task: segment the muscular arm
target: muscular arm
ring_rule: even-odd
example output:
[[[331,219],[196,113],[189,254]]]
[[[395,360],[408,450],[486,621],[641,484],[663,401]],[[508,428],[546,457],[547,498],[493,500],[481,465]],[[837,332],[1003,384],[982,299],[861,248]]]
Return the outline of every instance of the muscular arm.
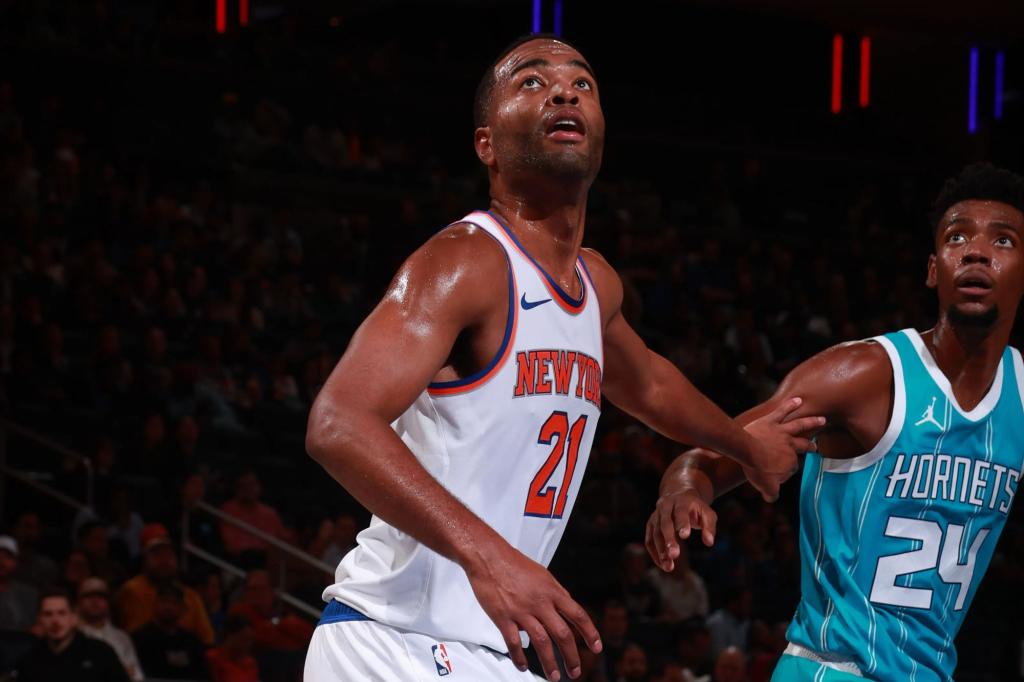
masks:
[[[313,404],[308,423],[306,447],[309,454],[370,511],[462,566],[479,561],[487,546],[501,540],[494,531],[460,503],[427,472],[390,426],[412,403],[445,364],[460,332],[483,322],[492,305],[490,292],[501,289],[506,270],[505,260],[489,237],[469,227],[456,227],[432,239],[403,265],[377,308],[365,319]]]
[[[670,361],[649,349],[621,314],[622,284],[614,270],[595,252],[586,250],[585,255],[599,292],[604,320],[604,371],[602,391],[617,406],[665,436],[681,443],[697,444],[724,454],[743,465],[765,470],[782,477],[795,468],[794,442],[768,430],[759,432],[755,438],[699,391]],[[774,491],[761,489],[769,497]]]
[[[527,668],[518,631],[528,631],[547,670],[557,670],[550,642],[557,642],[570,671],[580,667],[571,625],[579,631],[592,649],[600,650],[598,633],[584,611],[541,565],[523,555],[445,489],[425,469],[389,425],[411,405],[448,361],[460,334],[477,338],[496,324],[504,328],[507,306],[496,304],[494,291],[505,291],[508,264],[499,246],[476,227],[462,225],[443,231],[410,257],[396,276],[383,300],[362,324],[315,401],[310,414],[306,440],[307,452],[372,513],[463,567],[480,604],[501,631],[513,660],[523,669]]]
[[[746,425],[775,411],[784,410],[794,396],[801,395],[802,403],[790,413],[790,418],[798,420],[808,415],[823,415],[826,420],[825,426],[804,435],[818,437],[821,451],[829,457],[844,458],[864,454],[880,440],[887,426],[893,383],[889,360],[880,345],[869,342],[854,342],[833,347],[815,356],[793,369],[769,400],[741,414],[736,421]],[[720,496],[740,485],[746,478],[744,469],[734,461],[708,449],[696,448],[680,455],[667,469],[661,481],[659,502],[648,529],[648,542],[658,554],[671,560],[676,556],[675,538],[677,533],[688,537],[691,527],[703,528],[705,543],[713,542],[714,518],[704,509]]]

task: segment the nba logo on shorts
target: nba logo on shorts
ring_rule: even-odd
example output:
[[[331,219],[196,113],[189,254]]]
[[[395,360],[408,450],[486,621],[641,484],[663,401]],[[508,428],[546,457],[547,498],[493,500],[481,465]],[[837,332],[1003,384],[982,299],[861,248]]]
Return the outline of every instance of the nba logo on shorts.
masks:
[[[432,651],[438,675],[441,676],[448,676],[452,671],[451,663],[444,644],[437,644],[432,646]]]

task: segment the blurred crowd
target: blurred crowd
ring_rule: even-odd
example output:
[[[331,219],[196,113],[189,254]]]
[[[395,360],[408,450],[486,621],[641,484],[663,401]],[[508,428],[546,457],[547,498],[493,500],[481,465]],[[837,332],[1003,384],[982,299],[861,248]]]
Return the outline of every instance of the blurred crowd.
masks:
[[[305,416],[321,385],[402,258],[435,231],[486,202],[485,178],[473,168],[449,172],[420,137],[387,136],[342,115],[332,120],[254,89],[214,87],[185,122],[174,107],[127,118],[117,112],[140,109],[130,94],[104,86],[102,72],[45,84],[0,69],[0,395],[4,417],[85,455],[89,465],[9,430],[6,461],[73,499],[93,503],[85,509],[60,504],[12,480],[6,482],[0,546],[0,675],[18,668],[21,680],[66,679],[62,667],[87,659],[104,672],[117,663],[126,679],[297,680],[313,620],[275,596],[279,587],[315,606],[330,575],[279,552],[269,536],[333,566],[351,547],[369,515],[304,455]],[[732,414],[768,397],[792,366],[831,344],[934,321],[934,300],[922,286],[930,235],[924,217],[938,182],[882,168],[848,169],[798,159],[701,152],[685,159],[658,159],[655,173],[609,167],[592,192],[585,244],[597,248],[624,276],[626,316],[646,340]],[[552,571],[592,614],[602,633],[605,651],[587,659],[583,678],[592,682],[766,681],[785,644],[785,627],[800,595],[795,480],[775,506],[742,489],[721,502],[715,547],[689,542],[671,575],[654,568],[640,543],[662,471],[681,450],[607,405],[580,495]],[[1024,525],[1014,512],[960,639],[962,681],[1020,679],[1022,615],[1002,607],[1024,584]],[[150,45],[124,15],[102,21],[88,13],[61,24],[15,3],[1,36],[17,50],[29,40],[131,60],[159,49],[175,57],[188,38],[187,23]],[[342,49],[335,67],[353,82],[389,72],[401,52],[387,48],[362,61]],[[238,577],[184,550],[186,542],[242,568]],[[261,530],[260,537],[202,511],[205,502]],[[199,159],[179,146],[198,140],[208,149]]]

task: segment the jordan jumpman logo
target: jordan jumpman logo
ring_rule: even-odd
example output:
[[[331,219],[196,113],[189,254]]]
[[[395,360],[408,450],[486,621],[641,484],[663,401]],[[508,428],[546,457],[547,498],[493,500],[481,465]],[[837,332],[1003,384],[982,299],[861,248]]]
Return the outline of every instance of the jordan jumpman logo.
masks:
[[[914,426],[919,426],[926,423],[931,423],[940,429],[943,429],[943,425],[936,420],[934,416],[934,410],[937,398],[938,397],[933,396],[931,403],[926,409],[921,419],[916,422]]]

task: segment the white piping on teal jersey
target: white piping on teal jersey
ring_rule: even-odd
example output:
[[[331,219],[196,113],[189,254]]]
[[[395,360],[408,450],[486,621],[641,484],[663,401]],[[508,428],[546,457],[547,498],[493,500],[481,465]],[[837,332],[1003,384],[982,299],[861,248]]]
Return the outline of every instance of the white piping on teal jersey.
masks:
[[[818,537],[818,547],[816,552],[815,565],[815,578],[817,582],[821,583],[821,562],[824,549],[824,535],[821,518],[820,509],[820,496],[824,475],[824,468],[819,468],[814,496],[814,503]],[[823,620],[820,637],[821,643],[821,652],[826,651],[825,646],[825,629],[827,622],[827,617]],[[826,614],[827,614],[832,602],[830,597],[826,597],[830,603],[826,608]]]
[[[821,456],[821,468],[830,473],[844,474],[857,472],[874,464],[885,456],[893,446],[903,429],[906,409],[906,391],[902,363],[898,351],[891,341],[883,336],[867,339],[882,346],[889,358],[893,375],[893,402],[892,413],[887,429],[877,444],[866,453],[850,459],[836,459]]]
[[[957,401],[949,380],[941,370],[918,332],[913,329],[907,329],[902,331],[911,342],[921,359],[926,369],[934,381],[961,415],[969,421],[977,422],[990,414],[993,408],[997,405],[1001,394],[1003,380],[1003,362],[999,363],[994,380],[988,392],[981,401],[971,410],[965,412]]]
[[[1011,347],[1010,348],[1015,374],[1016,384],[1018,388],[1018,392],[1021,400],[1021,405],[1024,406],[1024,361],[1018,349]]]
[[[879,460],[874,466],[874,470],[870,479],[868,487],[860,508],[857,519],[857,546],[855,553],[857,557],[850,571],[851,575],[855,575],[858,567],[861,554],[860,550],[863,537],[863,526],[867,511],[868,504],[882,468],[883,461]],[[869,668],[869,672],[875,668],[876,660],[874,642],[875,614],[868,598],[864,596],[865,605],[870,618],[869,629],[869,654],[871,661]]]

